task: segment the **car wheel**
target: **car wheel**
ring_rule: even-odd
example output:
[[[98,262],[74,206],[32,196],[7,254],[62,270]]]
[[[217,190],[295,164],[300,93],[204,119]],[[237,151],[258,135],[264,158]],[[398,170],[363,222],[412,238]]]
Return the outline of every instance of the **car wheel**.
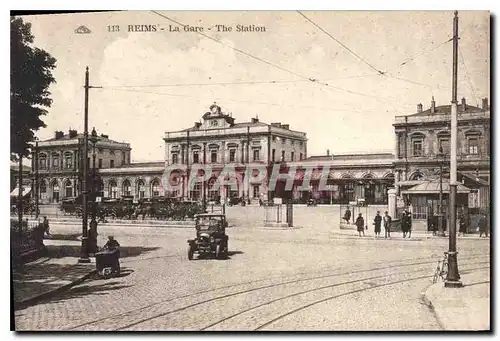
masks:
[[[216,247],[215,253],[215,257],[216,259],[220,259],[221,257],[221,253],[222,249],[220,244],[217,244]]]
[[[188,253],[188,259],[191,260],[193,259],[194,251],[192,246],[189,246]]]

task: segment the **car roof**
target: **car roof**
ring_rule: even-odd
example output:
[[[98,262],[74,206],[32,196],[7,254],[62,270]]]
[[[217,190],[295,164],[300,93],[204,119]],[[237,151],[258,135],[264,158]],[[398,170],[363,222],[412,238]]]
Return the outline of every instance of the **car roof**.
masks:
[[[225,214],[217,213],[203,213],[199,214],[196,214],[195,217],[225,217]]]

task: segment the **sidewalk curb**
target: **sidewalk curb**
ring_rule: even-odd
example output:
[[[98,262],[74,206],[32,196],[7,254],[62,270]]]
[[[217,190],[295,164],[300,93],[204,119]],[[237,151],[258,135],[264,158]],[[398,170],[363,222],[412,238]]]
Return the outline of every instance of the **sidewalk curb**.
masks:
[[[427,293],[428,290],[431,286],[437,284],[435,283],[427,287],[425,290],[420,293],[422,302],[427,306],[436,320],[441,330],[445,331],[447,330],[442,322],[439,317],[431,300],[428,298]]]
[[[81,283],[92,276],[98,272],[95,268],[88,273],[75,280],[74,281],[55,289],[27,299],[19,302],[14,302],[14,310],[20,310],[32,305],[37,302],[50,297],[58,293],[66,290],[76,285]]]

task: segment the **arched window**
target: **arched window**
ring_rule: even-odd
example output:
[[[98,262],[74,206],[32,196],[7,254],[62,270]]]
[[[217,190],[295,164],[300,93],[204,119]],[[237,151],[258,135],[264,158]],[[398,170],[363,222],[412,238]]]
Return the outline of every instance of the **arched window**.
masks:
[[[145,197],[145,184],[143,180],[141,179],[140,178],[137,182],[137,191],[139,199],[141,199]]]
[[[118,190],[116,181],[114,180],[110,180],[109,183],[108,187],[109,189],[109,196],[112,198],[117,198],[117,194]]]
[[[424,178],[423,174],[419,172],[415,172],[415,173],[411,175],[410,180],[423,180]]]
[[[47,197],[47,186],[45,181],[43,179],[40,183],[39,188],[39,198],[42,199],[46,199]]]
[[[53,192],[52,198],[54,202],[59,202],[59,193],[60,189],[57,180],[54,180],[53,184],[52,182],[52,194]]]
[[[152,196],[152,197],[156,197],[160,196],[160,184],[158,179],[154,179],[151,183],[151,187],[152,191],[151,190]]]
[[[65,197],[72,197],[73,195],[73,186],[70,180],[68,179],[65,183]]]
[[[126,196],[130,196],[131,194],[131,185],[129,180],[127,179],[125,180],[124,180],[122,185],[123,189],[123,195]]]

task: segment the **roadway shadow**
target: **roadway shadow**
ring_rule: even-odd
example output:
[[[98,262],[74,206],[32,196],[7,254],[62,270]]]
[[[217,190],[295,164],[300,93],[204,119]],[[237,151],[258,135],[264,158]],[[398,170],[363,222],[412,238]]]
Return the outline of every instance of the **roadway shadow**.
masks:
[[[196,254],[196,256],[192,259],[195,260],[228,260],[232,259],[231,256],[240,254],[244,254],[244,252],[240,251],[228,251],[227,257],[220,259],[216,259],[214,255],[215,254]]]
[[[44,238],[44,239],[53,240],[60,240],[75,241],[79,241],[81,236],[81,233],[78,233],[74,234],[52,234],[49,236],[45,235]]]
[[[45,255],[50,258],[76,257],[80,257],[81,253],[81,245],[47,245]],[[159,249],[159,247],[153,247],[131,246],[120,246],[120,259],[125,258],[135,257],[145,253],[153,251]]]

